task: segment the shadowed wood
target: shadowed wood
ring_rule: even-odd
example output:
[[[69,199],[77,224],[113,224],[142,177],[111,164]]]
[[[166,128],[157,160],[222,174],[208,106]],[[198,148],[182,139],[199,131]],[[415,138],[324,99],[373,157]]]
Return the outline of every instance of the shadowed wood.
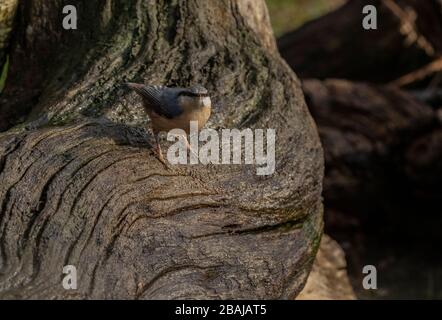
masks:
[[[278,39],[278,46],[282,55],[300,78],[340,78],[381,83],[390,82],[429,64],[440,57],[442,50],[442,6],[440,1],[434,0],[421,1],[417,0],[351,0],[337,10],[306,24],[302,27],[287,34]],[[362,22],[365,16],[362,12],[365,5],[374,5],[377,10],[377,30],[365,30],[362,26]]]

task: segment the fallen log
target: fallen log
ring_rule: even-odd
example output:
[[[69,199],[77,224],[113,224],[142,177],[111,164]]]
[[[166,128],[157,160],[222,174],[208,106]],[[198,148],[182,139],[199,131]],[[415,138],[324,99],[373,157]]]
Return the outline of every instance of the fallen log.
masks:
[[[401,201],[412,198],[404,195],[410,196],[424,186],[416,183],[419,178],[410,172],[416,172],[420,165],[424,165],[427,171],[437,173],[440,161],[440,148],[430,145],[437,144],[439,123],[433,108],[419,102],[411,95],[395,88],[332,79],[324,81],[314,80],[304,80],[303,86],[309,108],[317,124],[324,148],[326,167],[326,173],[324,183],[324,195],[328,206],[332,207],[336,205],[344,211],[369,212],[378,204],[388,202],[389,196],[397,200],[396,195],[401,195]],[[436,199],[440,188],[438,182],[440,175],[434,174],[426,184],[430,183],[433,189],[426,188]],[[424,157],[427,161],[418,161]],[[429,139],[430,135],[435,139]]]

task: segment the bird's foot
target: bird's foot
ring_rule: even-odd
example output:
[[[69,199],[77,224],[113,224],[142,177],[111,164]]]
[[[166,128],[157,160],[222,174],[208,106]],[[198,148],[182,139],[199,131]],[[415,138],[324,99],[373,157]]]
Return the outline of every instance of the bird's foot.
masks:
[[[171,168],[169,164],[164,157],[161,151],[159,152],[154,152],[154,153],[156,157],[164,166],[167,170],[170,170]]]

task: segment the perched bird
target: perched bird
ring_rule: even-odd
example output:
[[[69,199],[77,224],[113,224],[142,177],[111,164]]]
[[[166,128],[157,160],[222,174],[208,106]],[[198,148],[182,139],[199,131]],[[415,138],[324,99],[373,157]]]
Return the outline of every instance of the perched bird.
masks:
[[[143,105],[151,120],[152,129],[154,133],[157,153],[160,161],[165,163],[158,137],[158,134],[162,131],[169,131],[173,129],[183,129],[188,135],[190,131],[190,122],[195,120],[198,124],[198,129],[200,129],[205,125],[209,118],[211,113],[211,100],[207,90],[199,84],[189,88],[175,88],[163,86],[157,86],[132,83],[127,83],[127,86],[132,89],[142,97]],[[185,137],[188,149],[191,149],[186,136]]]

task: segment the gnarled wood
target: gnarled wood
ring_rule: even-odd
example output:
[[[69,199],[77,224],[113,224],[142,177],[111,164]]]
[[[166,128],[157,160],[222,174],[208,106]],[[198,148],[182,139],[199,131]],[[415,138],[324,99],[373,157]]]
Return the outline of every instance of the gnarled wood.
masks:
[[[305,104],[298,80],[267,41],[261,40],[245,10],[235,0],[185,1],[108,0],[97,4],[85,0],[76,2],[79,14],[79,30],[73,32],[61,30],[61,1],[32,0],[20,3],[18,29],[13,40],[11,72],[0,113],[7,114],[21,105],[20,116],[26,115],[25,123],[0,135],[0,296],[11,298],[253,298],[294,298],[304,285],[314,259],[322,229],[321,187],[323,166],[322,151],[316,129]],[[127,80],[185,86],[197,82],[209,88],[215,103],[214,114],[208,126],[214,128],[276,128],[276,173],[271,176],[257,176],[253,165],[180,166],[167,169],[153,156],[148,142],[150,138],[140,126],[147,123],[138,98],[120,85]],[[76,265],[79,274],[78,291],[64,291],[61,282],[63,265]],[[5,129],[15,124],[18,116],[2,123]],[[88,120],[93,116],[102,120]]]

